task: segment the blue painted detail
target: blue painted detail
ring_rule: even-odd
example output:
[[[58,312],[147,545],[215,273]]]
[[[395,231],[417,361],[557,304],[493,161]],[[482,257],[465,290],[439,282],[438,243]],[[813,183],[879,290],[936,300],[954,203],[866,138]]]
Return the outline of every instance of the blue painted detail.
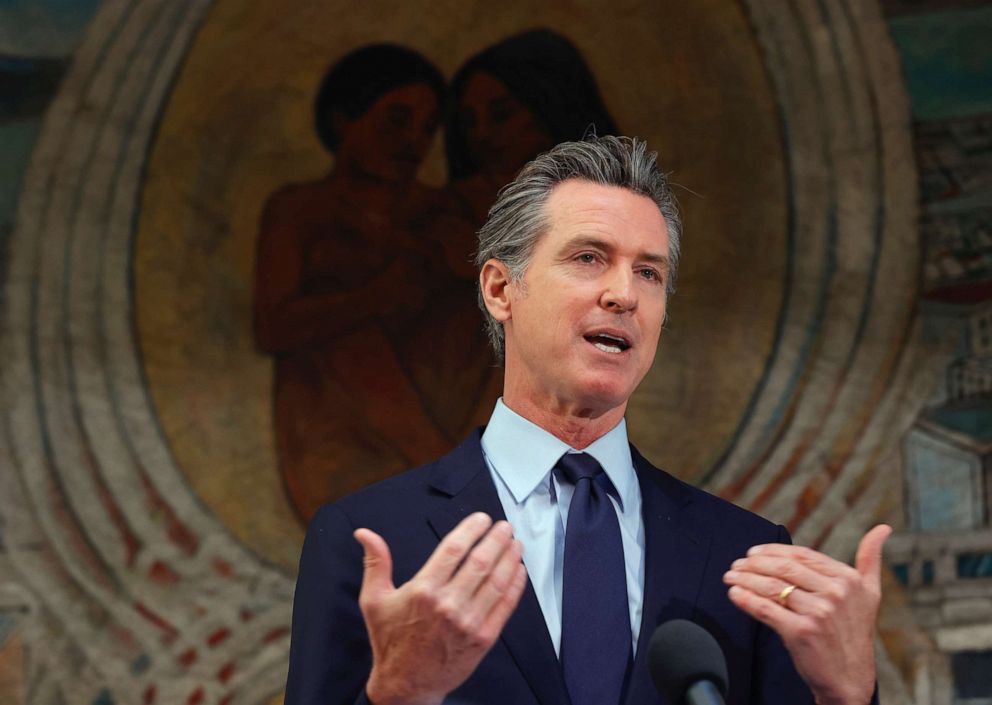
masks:
[[[70,56],[83,38],[86,27],[100,4],[100,0],[0,0],[0,26],[12,28],[17,27],[16,31],[4,32],[5,51],[10,54],[39,57]]]
[[[964,434],[983,442],[992,442],[992,403],[985,402],[977,404],[961,407],[946,406],[932,411],[928,414],[930,418],[946,428],[956,432]]]
[[[984,552],[986,553],[966,553],[958,555],[957,560],[957,573],[959,578],[981,578],[992,577],[992,553]]]
[[[15,627],[17,620],[15,616],[0,613],[0,648],[1,648]]]
[[[889,20],[890,31],[902,58],[903,69],[914,115],[919,120],[930,120],[979,114],[992,111],[992,40],[992,6],[974,9],[900,16]]]
[[[109,689],[103,688],[97,695],[92,702],[91,705],[115,705],[115,701]]]
[[[133,675],[140,675],[146,671],[147,671],[151,663],[151,659],[148,654],[143,654],[133,661],[130,666],[130,670]]]
[[[964,651],[951,654],[951,662],[953,677],[955,702],[981,703],[987,702],[992,693],[992,651]]]
[[[892,571],[899,583],[907,587],[909,583],[909,565],[906,563],[898,563],[891,566]]]

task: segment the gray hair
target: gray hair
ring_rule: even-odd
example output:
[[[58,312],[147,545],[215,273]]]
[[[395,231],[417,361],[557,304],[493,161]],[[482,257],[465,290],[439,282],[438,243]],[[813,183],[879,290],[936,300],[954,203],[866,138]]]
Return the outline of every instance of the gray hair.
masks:
[[[478,233],[479,245],[475,260],[479,270],[490,259],[497,259],[507,266],[511,281],[521,281],[529,264],[538,240],[548,227],[545,205],[553,189],[559,184],[571,179],[580,179],[603,185],[621,187],[653,199],[665,221],[668,228],[670,271],[667,281],[667,296],[673,294],[680,249],[681,221],[677,204],[666,177],[657,167],[657,153],[647,151],[645,142],[636,138],[604,136],[572,142],[561,143],[524,166],[513,181],[501,189],[485,223]],[[498,359],[502,361],[505,348],[504,326],[488,312],[480,289],[479,298],[491,344]]]

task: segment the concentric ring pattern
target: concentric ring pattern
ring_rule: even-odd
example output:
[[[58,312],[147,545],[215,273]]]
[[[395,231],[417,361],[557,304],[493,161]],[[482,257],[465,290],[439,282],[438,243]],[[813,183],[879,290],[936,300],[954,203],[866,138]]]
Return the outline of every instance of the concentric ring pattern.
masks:
[[[112,0],[105,3],[46,117],[21,198],[3,299],[3,430],[0,447],[0,507],[4,542],[30,613],[27,637],[36,650],[36,702],[250,705],[278,695],[285,679],[293,576],[265,562],[237,540],[191,490],[169,449],[147,389],[135,328],[131,264],[145,163],[176,74],[210,5],[210,1]],[[863,529],[900,495],[891,463],[897,442],[916,414],[927,388],[916,318],[919,254],[909,116],[897,59],[877,5],[859,1],[745,0],[779,108],[788,166],[788,275],[772,353],[731,442],[704,478],[710,488],[793,528],[798,540],[846,557]]]

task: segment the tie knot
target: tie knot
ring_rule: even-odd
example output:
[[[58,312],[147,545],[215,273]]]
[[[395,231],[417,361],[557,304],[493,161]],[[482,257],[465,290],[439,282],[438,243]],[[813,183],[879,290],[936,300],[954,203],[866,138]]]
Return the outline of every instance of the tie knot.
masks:
[[[594,479],[599,475],[603,473],[602,467],[596,459],[587,453],[570,453],[566,452],[559,460],[556,466],[571,484],[577,484],[579,480],[588,478]]]

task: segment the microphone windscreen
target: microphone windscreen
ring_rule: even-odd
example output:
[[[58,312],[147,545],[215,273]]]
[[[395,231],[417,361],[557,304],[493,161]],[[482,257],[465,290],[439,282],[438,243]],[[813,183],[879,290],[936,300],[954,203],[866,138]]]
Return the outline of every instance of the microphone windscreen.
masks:
[[[679,619],[666,622],[657,628],[652,636],[648,646],[647,661],[649,672],[657,690],[670,705],[680,705],[689,687],[700,680],[710,680],[725,698],[727,693],[728,676],[725,658],[717,642],[709,632],[691,621]]]

